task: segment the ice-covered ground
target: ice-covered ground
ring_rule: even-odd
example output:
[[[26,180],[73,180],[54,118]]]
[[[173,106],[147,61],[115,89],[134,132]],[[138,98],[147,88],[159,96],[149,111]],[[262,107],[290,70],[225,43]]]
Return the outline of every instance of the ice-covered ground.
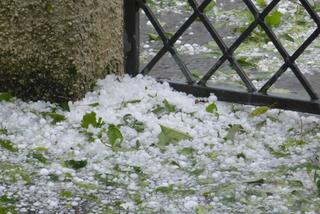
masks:
[[[116,77],[111,75],[100,81],[96,90],[90,93],[81,101],[69,104],[70,112],[66,105],[61,107],[45,102],[24,102],[1,95],[0,109],[0,213],[199,213],[319,213],[320,207],[319,188],[318,163],[320,133],[319,121],[315,116],[302,117],[298,113],[222,103],[217,101],[214,95],[207,99],[201,99],[172,91],[167,84],[160,84],[148,77]]]

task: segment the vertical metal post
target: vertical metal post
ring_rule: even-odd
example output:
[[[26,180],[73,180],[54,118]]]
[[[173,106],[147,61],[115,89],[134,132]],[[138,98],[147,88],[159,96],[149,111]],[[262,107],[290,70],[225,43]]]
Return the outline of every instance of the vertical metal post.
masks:
[[[138,75],[139,71],[139,55],[140,41],[139,36],[140,32],[139,27],[140,27],[139,14],[139,7],[136,1],[137,0],[124,0],[124,51],[125,69],[125,73],[129,74],[132,76]]]

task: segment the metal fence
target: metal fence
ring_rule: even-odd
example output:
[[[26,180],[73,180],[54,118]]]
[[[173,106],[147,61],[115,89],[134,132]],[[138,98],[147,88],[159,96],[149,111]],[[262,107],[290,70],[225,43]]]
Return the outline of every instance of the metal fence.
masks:
[[[281,0],[272,0],[261,13],[251,0],[242,0],[254,16],[254,20],[236,40],[236,41],[228,47],[204,12],[205,8],[210,4],[212,0],[205,0],[200,4],[193,0],[188,0],[189,5],[193,8],[193,14],[186,20],[174,35],[169,38],[156,16],[145,0],[124,0],[125,6],[125,58],[126,62],[125,66],[126,72],[133,76],[140,74],[147,75],[161,58],[167,53],[171,54],[187,81],[185,83],[181,82],[168,82],[174,89],[201,97],[205,97],[213,93],[222,101],[254,105],[265,105],[277,108],[305,112],[309,113],[320,114],[320,101],[317,94],[307,79],[296,64],[296,61],[320,34],[320,19],[317,13],[307,0],[299,0],[301,4],[306,10],[316,24],[317,28],[292,55],[290,55],[272,29],[267,23],[265,18],[268,16]],[[258,26],[262,28],[270,39],[283,59],[283,64],[261,88],[257,89],[234,56],[235,51]],[[183,34],[196,20],[200,20],[216,43],[223,54],[205,75],[200,80],[196,81],[180,56],[174,45]],[[140,24],[139,17],[139,13],[142,9],[163,42],[163,46],[155,56],[143,69],[139,70],[139,46],[140,48],[139,31]],[[278,96],[267,94],[271,86],[290,68],[294,74],[310,97],[310,99],[299,99],[291,97]],[[226,61],[230,63],[237,73],[246,87],[247,91],[234,90],[230,88],[214,87],[207,87],[207,82]]]

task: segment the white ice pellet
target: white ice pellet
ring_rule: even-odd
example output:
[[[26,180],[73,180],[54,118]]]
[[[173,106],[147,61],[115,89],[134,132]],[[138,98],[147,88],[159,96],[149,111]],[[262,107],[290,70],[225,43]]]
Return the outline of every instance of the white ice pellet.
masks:
[[[46,176],[50,173],[49,170],[48,170],[44,168],[40,170],[39,174],[45,176]]]
[[[54,200],[49,200],[48,204],[50,208],[51,207],[54,208],[59,206],[59,205],[58,201]]]
[[[28,212],[28,209],[24,208],[23,208],[19,210],[21,212],[19,213],[24,213]]]
[[[191,209],[195,208],[198,204],[198,202],[191,200],[190,201],[186,201],[184,204],[184,207],[188,208],[186,209]]]
[[[38,200],[37,202],[33,203],[33,206],[37,207],[42,205],[41,204]]]
[[[78,202],[74,201],[71,203],[71,206],[75,207],[78,206]]]

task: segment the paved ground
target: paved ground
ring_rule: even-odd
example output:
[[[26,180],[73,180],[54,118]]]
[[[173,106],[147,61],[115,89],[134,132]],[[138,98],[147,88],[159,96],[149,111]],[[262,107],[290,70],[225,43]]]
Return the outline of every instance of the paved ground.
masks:
[[[184,78],[173,60],[168,53],[155,67],[150,74],[156,77],[173,80],[184,81]],[[188,68],[192,71],[196,70],[198,72],[202,74],[209,70],[216,61],[218,59],[206,54],[198,54],[192,55],[186,54],[182,54],[182,58],[185,62]],[[207,31],[201,22],[196,22],[192,24],[191,29],[187,30],[181,39],[183,44],[187,43],[191,44],[196,43],[203,47],[212,39]],[[167,32],[175,32],[181,26],[185,19],[189,17],[192,12],[184,10],[179,13],[175,11],[163,12],[164,11],[156,13],[161,22],[165,23],[164,27]],[[303,89],[291,73],[289,71],[285,78],[280,79],[275,86],[277,88],[284,88],[289,89],[294,94],[304,95]],[[142,43],[145,44],[148,40],[148,34],[150,31],[150,26],[147,25],[147,20],[145,16],[141,14],[141,35]],[[218,32],[225,37],[230,37],[230,39],[224,40],[229,46],[236,37],[235,33],[229,28],[217,27]],[[222,8],[227,9],[245,7],[244,3],[238,0],[232,3],[229,1],[219,0],[218,4],[223,4]],[[318,71],[314,71],[315,75],[305,75],[310,81],[315,89],[320,93],[320,74]],[[161,47],[161,43],[150,44],[155,50]],[[141,63],[141,67],[143,67],[150,57],[147,57],[147,59]],[[212,18],[212,22],[219,27],[219,23],[215,22],[214,18]],[[190,31],[195,34],[191,36]]]

